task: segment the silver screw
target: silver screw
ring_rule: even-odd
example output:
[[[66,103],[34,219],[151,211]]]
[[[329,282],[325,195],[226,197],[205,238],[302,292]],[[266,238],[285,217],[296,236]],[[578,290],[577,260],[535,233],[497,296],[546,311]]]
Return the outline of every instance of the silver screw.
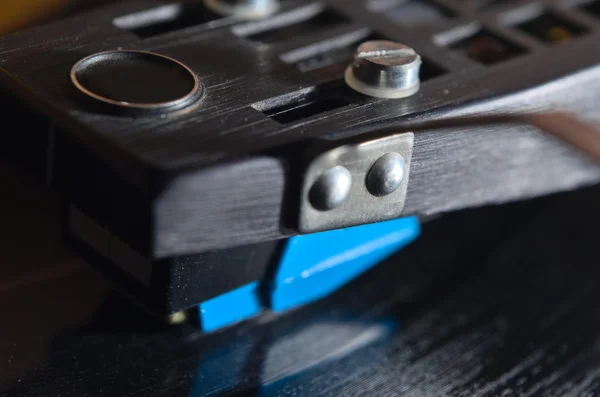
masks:
[[[235,16],[244,19],[258,19],[266,17],[276,12],[279,8],[279,4],[278,0],[204,0],[204,4],[212,11],[220,15],[227,16]]]
[[[336,166],[324,172],[314,183],[309,192],[309,200],[314,208],[321,211],[326,211],[334,209],[343,203],[349,195],[352,181],[351,173],[344,166]]]
[[[398,189],[404,179],[405,171],[405,165],[404,158],[398,153],[393,152],[386,154],[377,160],[373,165],[367,175],[366,182],[366,187],[371,194],[377,197],[381,197],[389,195]]]
[[[345,76],[346,83],[355,90],[366,95],[381,98],[402,98],[410,96],[418,92],[420,85],[419,75],[421,63],[421,58],[413,49],[403,44],[382,40],[380,41],[370,41],[360,44],[354,56],[354,62],[347,68]]]

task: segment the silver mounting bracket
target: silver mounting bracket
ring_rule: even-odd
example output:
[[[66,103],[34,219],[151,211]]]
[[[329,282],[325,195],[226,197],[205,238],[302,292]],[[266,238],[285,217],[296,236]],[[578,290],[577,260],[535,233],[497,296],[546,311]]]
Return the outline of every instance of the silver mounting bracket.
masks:
[[[336,147],[319,154],[311,160],[305,170],[302,184],[298,228],[301,233],[311,233],[360,225],[398,218],[402,215],[406,197],[414,139],[413,132],[405,132],[365,142],[354,143]]]

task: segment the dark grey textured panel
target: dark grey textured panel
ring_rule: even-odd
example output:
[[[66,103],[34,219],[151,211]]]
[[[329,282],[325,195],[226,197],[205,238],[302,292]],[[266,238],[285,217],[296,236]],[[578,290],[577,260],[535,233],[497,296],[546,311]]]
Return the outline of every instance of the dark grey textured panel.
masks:
[[[565,108],[597,121],[598,77],[600,22],[582,10],[548,0],[538,3],[580,27],[582,34],[569,42],[549,45],[510,25],[515,13],[522,13],[522,2],[499,2],[480,8],[448,0],[430,0],[447,9],[451,16],[418,29],[407,29],[361,1],[334,0],[318,3],[290,0],[283,2],[279,24],[326,8],[348,20],[330,27],[325,23],[273,43],[258,43],[243,32],[264,31],[265,27],[228,18],[189,26],[144,38],[112,24],[115,18],[154,8],[162,3],[150,1],[128,1],[0,39],[0,82],[38,112],[57,122],[61,129],[94,156],[94,165],[112,169],[121,182],[140,194],[152,210],[151,257],[161,258],[285,237],[294,233],[298,186],[302,169],[298,160],[307,145],[320,144],[327,138],[341,142],[354,135],[417,120],[430,120],[451,115],[498,111],[514,111]],[[426,214],[541,195],[595,183],[600,179],[597,168],[573,151],[527,128],[495,128],[417,133],[406,214]],[[258,110],[258,104],[282,102],[340,79],[348,59],[304,73],[281,59],[284,54],[311,47],[313,52],[345,41],[338,38],[367,31],[408,44],[444,73],[424,80],[420,93],[404,100],[383,100],[353,96],[347,105],[281,124]],[[152,117],[125,117],[96,112],[69,94],[68,70],[77,60],[89,54],[118,47],[154,51],[181,60],[198,74],[207,91],[199,105],[179,112]],[[457,42],[482,30],[518,49],[510,59],[487,66],[457,48]],[[113,192],[114,186],[101,186],[102,191]]]
[[[173,253],[173,247],[178,247],[176,251],[192,252],[202,250],[209,247],[239,245],[249,240],[254,241],[272,240],[281,237],[281,212],[280,207],[283,200],[285,177],[283,166],[276,158],[255,158],[245,161],[232,164],[224,164],[217,168],[212,168],[200,173],[192,173],[175,181],[157,200],[155,208],[154,219],[155,228],[157,232],[154,243],[154,251],[157,256],[168,256]],[[239,180],[235,186],[230,183],[233,179]],[[230,240],[222,241],[224,235],[229,236]],[[253,213],[252,217],[245,216],[248,212]]]

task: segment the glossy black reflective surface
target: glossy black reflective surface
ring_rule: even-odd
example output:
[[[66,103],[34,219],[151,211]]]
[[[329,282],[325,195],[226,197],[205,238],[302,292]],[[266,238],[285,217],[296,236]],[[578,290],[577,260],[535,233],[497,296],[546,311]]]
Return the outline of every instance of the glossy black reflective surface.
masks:
[[[0,396],[235,396],[239,395],[350,396],[424,395],[429,396],[535,396],[594,395],[600,386],[600,253],[595,225],[600,222],[599,189],[595,189],[503,207],[483,209],[445,216],[425,223],[423,239],[329,299],[280,316],[267,315],[215,334],[203,335],[190,324],[169,327],[148,317],[84,264],[76,260],[56,235],[59,203],[10,166],[3,164],[0,170],[7,187],[0,206],[3,223],[2,280],[0,284]]]

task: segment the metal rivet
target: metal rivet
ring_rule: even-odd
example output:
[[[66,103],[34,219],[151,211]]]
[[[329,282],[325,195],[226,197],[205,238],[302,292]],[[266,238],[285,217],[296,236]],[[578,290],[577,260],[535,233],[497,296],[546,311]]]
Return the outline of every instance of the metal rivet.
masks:
[[[351,172],[343,166],[335,166],[322,173],[318,179],[314,183],[309,192],[309,199],[313,207],[318,210],[323,211],[331,210],[337,207],[343,203],[349,195],[352,181]]]
[[[398,189],[404,179],[405,171],[405,163],[403,158],[400,154],[392,152],[385,155],[378,159],[373,165],[368,173],[366,180],[366,187],[371,194],[377,197],[381,197],[389,195]]]
[[[212,11],[220,15],[227,16],[235,16],[244,19],[258,19],[266,17],[276,12],[279,8],[279,4],[278,0],[204,0],[205,5]]]
[[[421,58],[413,49],[403,44],[382,40],[364,42],[359,46],[354,56],[354,62],[347,68],[345,76],[346,83],[353,89],[368,96],[383,98],[402,98],[410,96],[418,92],[420,85],[419,75],[421,63]]]

